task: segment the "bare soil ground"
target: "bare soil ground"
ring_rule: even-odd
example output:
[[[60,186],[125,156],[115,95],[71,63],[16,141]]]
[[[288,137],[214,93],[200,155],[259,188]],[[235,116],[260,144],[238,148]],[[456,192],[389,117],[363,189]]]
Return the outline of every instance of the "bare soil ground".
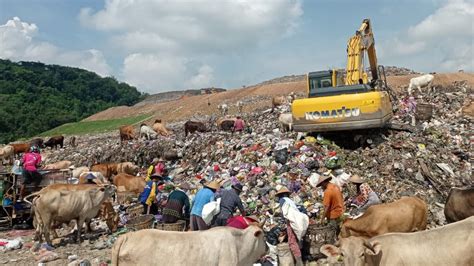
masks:
[[[233,105],[240,100],[246,100],[243,112],[251,112],[259,108],[271,106],[271,97],[279,95],[285,95],[291,92],[295,92],[304,95],[306,92],[306,81],[291,82],[272,84],[229,90],[225,92],[208,95],[202,95],[186,97],[181,99],[162,103],[133,106],[122,106],[110,108],[102,112],[92,115],[84,120],[89,121],[114,119],[145,114],[153,114],[155,118],[159,118],[166,122],[172,122],[190,118],[194,115],[205,115],[218,114],[217,106],[222,103],[227,103],[230,108],[230,114],[237,114],[237,108]],[[446,86],[451,84],[455,81],[461,81],[465,80],[469,85],[474,86],[474,73],[443,73],[435,75],[434,85],[441,85]],[[407,75],[403,76],[391,76],[387,77],[388,84],[394,89],[398,91],[402,90],[408,86],[410,79],[419,75]]]

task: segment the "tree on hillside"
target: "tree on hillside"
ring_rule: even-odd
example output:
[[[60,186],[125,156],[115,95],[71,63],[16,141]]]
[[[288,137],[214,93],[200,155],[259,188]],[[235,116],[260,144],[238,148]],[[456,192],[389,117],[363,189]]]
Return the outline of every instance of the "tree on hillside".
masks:
[[[133,105],[146,96],[134,87],[110,77],[103,78],[92,72],[81,69],[56,65],[48,65],[38,62],[14,62],[0,59],[0,143],[7,143],[19,138],[30,137],[68,122],[77,122],[93,114],[113,106],[124,105]]]

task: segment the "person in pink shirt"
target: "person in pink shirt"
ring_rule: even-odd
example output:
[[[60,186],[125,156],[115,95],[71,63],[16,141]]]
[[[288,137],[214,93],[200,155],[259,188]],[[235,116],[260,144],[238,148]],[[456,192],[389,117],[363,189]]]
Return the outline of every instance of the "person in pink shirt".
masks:
[[[236,132],[240,132],[244,130],[245,128],[245,123],[243,119],[239,116],[238,115],[234,123],[234,131]]]
[[[22,158],[23,172],[23,182],[20,189],[20,195],[22,199],[24,197],[25,189],[25,185],[33,183],[36,189],[40,183],[42,178],[40,174],[37,170],[41,162],[42,158],[40,154],[38,146],[33,146],[30,148],[30,152],[24,154]]]

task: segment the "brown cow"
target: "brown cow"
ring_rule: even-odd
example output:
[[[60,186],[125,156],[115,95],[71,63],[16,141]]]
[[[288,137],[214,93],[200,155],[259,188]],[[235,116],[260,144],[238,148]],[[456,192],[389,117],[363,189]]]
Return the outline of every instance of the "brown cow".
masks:
[[[448,196],[445,206],[444,212],[447,222],[451,223],[462,220],[466,218],[474,215],[474,187],[470,187],[468,188],[452,188]]]
[[[222,130],[227,131],[232,131],[234,127],[234,124],[236,119],[234,118],[221,118],[217,120],[217,127]]]
[[[14,147],[14,151],[15,156],[17,154],[24,153],[28,152],[31,146],[29,143],[19,143],[15,144],[8,144]]]
[[[207,130],[205,124],[202,122],[192,121],[188,121],[184,124],[185,136],[187,136],[189,132],[191,134],[197,131],[200,132],[206,132]]]
[[[123,191],[132,192],[138,194],[142,192],[146,184],[146,183],[143,177],[135,176],[124,173],[121,173],[113,177],[113,184],[117,187],[118,191]]]
[[[53,136],[44,143],[44,147],[50,147],[52,149],[54,146],[54,149],[57,149],[58,144],[61,148],[63,148],[64,140],[64,136]]]
[[[63,160],[65,161],[61,161],[45,165],[45,166],[42,168],[46,170],[61,169],[68,169],[72,164],[72,162],[71,161]]]
[[[113,201],[107,200],[102,203],[102,204],[98,214],[97,217],[100,217],[101,219],[106,221],[107,226],[112,233],[116,232],[118,227],[119,221],[119,214],[114,210],[112,202]]]
[[[139,167],[131,162],[122,162],[124,163],[120,163],[116,164],[116,172],[119,173],[126,173],[132,175],[134,175],[138,173]]]
[[[35,138],[30,141],[30,145],[33,146],[33,145],[38,147],[43,148],[44,146],[44,142],[42,138]]]
[[[92,165],[92,166],[90,170],[93,172],[98,172],[102,173],[102,175],[108,179],[110,179],[112,176],[117,174],[117,164],[115,163],[100,163],[102,164],[98,164]]]
[[[169,130],[165,127],[164,123],[162,123],[160,119],[159,121],[161,122],[156,122],[157,120],[156,120],[152,127],[154,131],[160,135],[164,136],[166,137],[170,135],[170,134]]]
[[[135,138],[135,131],[133,126],[131,125],[124,125],[119,128],[120,135],[120,139],[123,143],[123,141],[132,140]]]
[[[357,236],[368,237],[368,238],[391,232],[412,232],[426,229],[427,221],[427,206],[424,201],[416,197],[402,197],[401,199],[391,203],[381,204],[370,206],[362,216],[356,219],[347,219],[343,224],[341,228],[341,237]]]

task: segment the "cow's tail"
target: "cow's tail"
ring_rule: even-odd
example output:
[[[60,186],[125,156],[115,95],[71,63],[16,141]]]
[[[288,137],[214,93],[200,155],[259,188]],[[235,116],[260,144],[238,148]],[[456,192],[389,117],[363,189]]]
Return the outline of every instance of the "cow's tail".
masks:
[[[28,198],[36,196],[40,194],[41,192],[42,191],[38,191],[36,192],[26,196],[27,197],[23,198],[23,201],[27,202],[28,204],[32,205],[32,202],[31,202],[27,200]]]
[[[112,266],[118,266],[119,264],[120,250],[122,246],[126,241],[127,239],[127,235],[123,235],[119,237],[114,244],[112,250]]]

